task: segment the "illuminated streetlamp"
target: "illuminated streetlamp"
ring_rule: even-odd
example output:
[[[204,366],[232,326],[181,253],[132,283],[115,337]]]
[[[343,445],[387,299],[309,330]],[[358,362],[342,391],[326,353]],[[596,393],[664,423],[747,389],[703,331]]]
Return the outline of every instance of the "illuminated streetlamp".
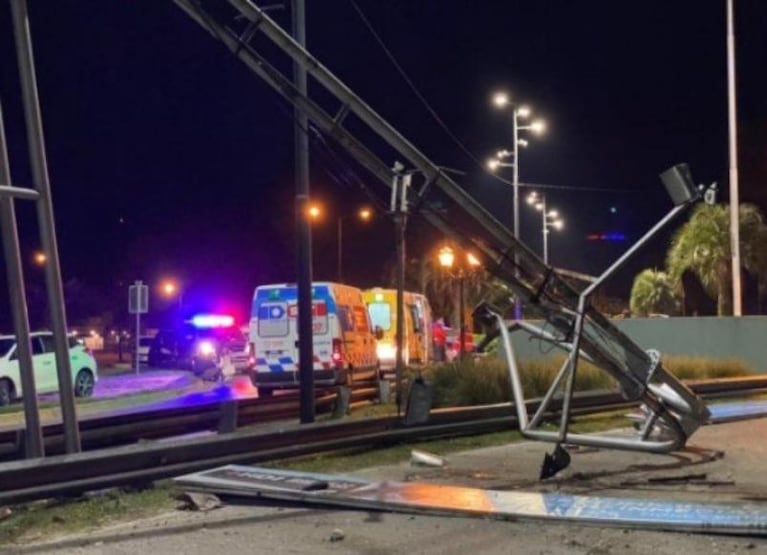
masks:
[[[35,265],[40,266],[44,266],[47,260],[47,257],[44,252],[40,251],[36,251],[33,255],[33,261]]]
[[[339,216],[337,219],[337,278],[339,283],[343,281],[343,276],[342,272],[343,266],[342,260],[343,260],[342,250],[343,240],[343,220],[348,216]],[[363,222],[368,222],[372,217],[372,210],[366,207],[362,207],[353,215]]]
[[[468,273],[478,268],[481,264],[478,258],[470,252],[466,252],[466,260],[456,266],[455,272],[453,272],[453,267],[456,261],[455,253],[452,248],[448,246],[443,246],[438,253],[438,259],[441,267],[453,274],[458,279],[459,285],[459,359],[463,358],[465,351],[464,295],[464,280]]]
[[[518,136],[521,131],[530,131],[536,134],[544,133],[546,127],[544,120],[536,120],[526,125],[521,125],[519,119],[525,120],[531,116],[531,109],[525,105],[514,105],[507,93],[501,91],[493,94],[493,103],[497,109],[504,109],[508,106],[512,106],[512,134],[513,146],[511,151],[503,150],[498,152],[495,159],[488,161],[487,167],[492,173],[502,167],[513,167],[512,177],[513,195],[513,231],[515,238],[520,239],[519,213],[519,146],[526,147],[528,142]],[[521,315],[521,304],[518,298],[515,304],[515,318],[519,319]],[[512,162],[502,162],[507,158],[511,158]]]
[[[175,297],[178,302],[178,310],[180,311],[183,304],[183,292],[178,282],[172,279],[166,279],[160,283],[160,291],[163,296],[169,300]]]
[[[487,167],[492,173],[503,167],[509,167],[513,168],[512,184],[513,188],[513,230],[515,237],[519,240],[519,146],[525,147],[529,143],[524,139],[519,138],[519,132],[528,130],[536,134],[542,134],[546,128],[545,121],[538,119],[526,125],[520,124],[520,119],[524,120],[530,117],[531,109],[525,105],[517,106],[512,103],[508,94],[504,92],[498,92],[493,95],[493,104],[499,109],[504,109],[508,106],[512,105],[512,133],[513,145],[512,150],[502,150],[497,153],[495,158],[488,160]],[[507,158],[511,158],[511,162],[503,162]]]
[[[307,211],[307,215],[310,221],[318,221],[322,215],[322,209],[320,205],[316,203],[312,203],[308,205]]]
[[[558,230],[564,229],[564,221],[559,215],[558,210],[547,210],[546,203],[546,198],[544,194],[533,192],[527,197],[527,202],[542,214],[543,251],[543,259],[545,264],[548,264],[548,236],[551,228]]]

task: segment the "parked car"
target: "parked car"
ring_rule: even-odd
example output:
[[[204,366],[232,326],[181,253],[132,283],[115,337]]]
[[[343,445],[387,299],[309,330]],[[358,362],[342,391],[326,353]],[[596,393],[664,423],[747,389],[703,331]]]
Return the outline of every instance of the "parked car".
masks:
[[[139,365],[148,365],[149,361],[149,353],[151,345],[154,339],[154,336],[139,336],[138,355],[138,359]]]
[[[231,317],[215,315],[198,315],[175,328],[160,330],[153,339],[149,348],[148,361],[150,366],[158,368],[175,368],[188,370],[205,379],[219,379],[237,372],[247,372],[252,362],[250,356],[248,343],[240,328],[234,325]]]
[[[49,332],[34,332],[30,336],[36,392],[45,393],[57,392],[59,388],[53,334]],[[12,335],[0,336],[0,406],[6,406],[23,395],[19,364],[16,338]],[[96,360],[82,342],[74,337],[68,337],[69,351],[74,392],[77,397],[87,397],[92,395],[98,377]]]

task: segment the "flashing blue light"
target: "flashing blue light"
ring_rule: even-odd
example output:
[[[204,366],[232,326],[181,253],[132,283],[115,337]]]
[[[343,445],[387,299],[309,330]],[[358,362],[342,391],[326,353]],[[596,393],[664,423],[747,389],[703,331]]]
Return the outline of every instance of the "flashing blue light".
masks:
[[[194,326],[198,328],[230,327],[234,325],[234,317],[228,315],[204,314],[194,315],[191,321]]]
[[[621,242],[626,240],[626,235],[623,233],[608,233],[603,235],[605,241],[612,241]]]

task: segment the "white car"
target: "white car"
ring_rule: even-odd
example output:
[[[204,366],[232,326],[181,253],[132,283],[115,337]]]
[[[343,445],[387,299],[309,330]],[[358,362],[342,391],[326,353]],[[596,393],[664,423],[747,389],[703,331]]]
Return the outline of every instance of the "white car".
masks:
[[[30,335],[36,389],[38,393],[50,393],[58,391],[58,380],[53,333],[49,332],[35,332]],[[12,335],[0,336],[0,406],[6,406],[23,395],[20,377],[16,337]],[[79,397],[91,396],[98,378],[96,361],[84,344],[72,336],[68,339],[74,394]]]
[[[140,336],[139,340],[138,351],[138,359],[139,365],[148,365],[149,359],[149,353],[154,337],[152,336]]]

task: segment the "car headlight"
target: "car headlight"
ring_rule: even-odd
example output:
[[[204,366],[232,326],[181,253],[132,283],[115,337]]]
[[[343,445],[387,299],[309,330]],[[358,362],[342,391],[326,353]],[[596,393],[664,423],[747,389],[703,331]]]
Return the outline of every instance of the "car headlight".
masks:
[[[205,356],[210,356],[215,355],[216,351],[215,346],[212,342],[208,341],[203,341],[198,344],[198,354]]]
[[[377,346],[377,354],[379,359],[388,360],[392,360],[396,358],[396,350],[395,346],[387,344],[380,344],[380,342]]]

